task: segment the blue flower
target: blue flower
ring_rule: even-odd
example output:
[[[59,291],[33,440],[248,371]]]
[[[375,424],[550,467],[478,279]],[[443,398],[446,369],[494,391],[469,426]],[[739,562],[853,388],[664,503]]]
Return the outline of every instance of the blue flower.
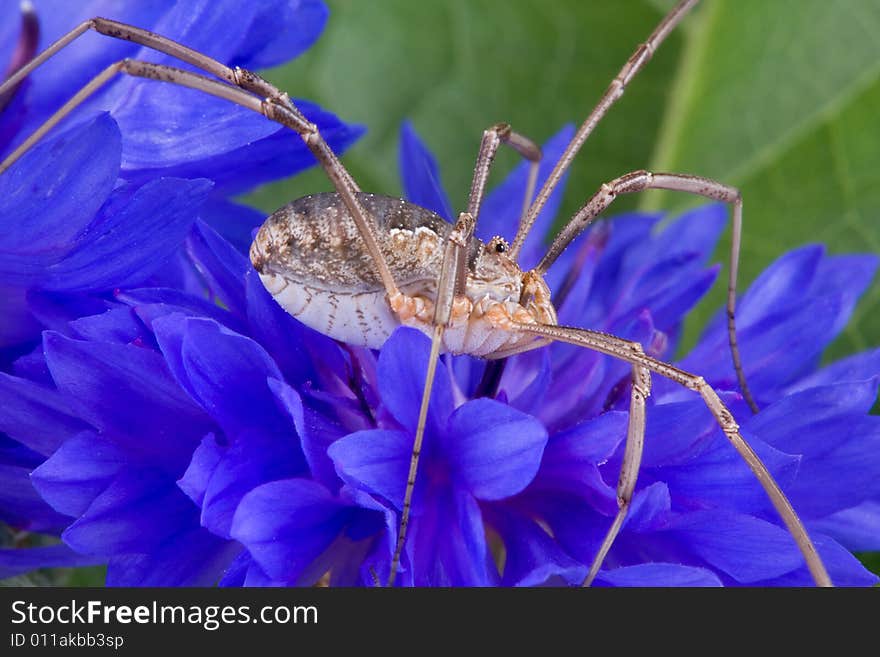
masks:
[[[0,428],[10,439],[5,452],[29,478],[0,472],[4,491],[16,491],[0,504],[8,522],[37,532],[59,532],[66,548],[81,560],[107,563],[109,585],[375,585],[389,576],[429,341],[415,330],[399,329],[378,353],[341,345],[295,322],[268,295],[244,255],[204,221],[195,221],[185,247],[207,290],[130,282],[106,299],[106,308],[43,332],[42,349],[16,360],[13,374],[0,374]],[[616,509],[615,487],[627,423],[627,365],[565,344],[510,358],[496,389],[479,385],[486,362],[464,356],[443,358],[432,397],[411,525],[398,582],[407,585],[516,585],[580,583]],[[713,321],[684,363],[706,377],[736,413],[746,437],[791,497],[837,584],[868,585],[877,581],[848,551],[879,548],[880,424],[868,411],[877,395],[880,350],[820,368],[816,358],[843,325],[877,265],[869,256],[827,256],[817,247],[806,247],[775,262],[743,297],[740,329],[744,360],[763,411],[750,417],[729,370],[723,325]],[[603,585],[799,585],[811,582],[801,558],[754,478],[721,434],[703,403],[689,392],[657,380],[649,408],[644,462],[630,515],[596,582]],[[569,249],[548,277],[552,288],[569,290],[559,309],[561,321],[637,339],[657,357],[672,358],[684,316],[711,284],[718,268],[705,265],[724,224],[724,208],[711,206],[688,213],[657,232],[658,215],[629,214],[596,226]],[[404,127],[401,162],[409,197],[448,213],[436,165],[410,128]],[[523,165],[487,197],[480,234],[508,234],[515,223],[527,172]],[[545,144],[544,178],[572,132],[565,130]],[[0,556],[7,573],[35,566],[41,555]],[[526,265],[540,252],[540,237],[532,236],[523,254]],[[535,230],[545,230],[555,211],[556,196]],[[803,306],[827,314],[821,321],[793,311]]]
[[[193,288],[202,286],[178,250],[197,216],[218,227],[234,244],[248,245],[251,231],[263,219],[259,213],[228,200],[228,196],[314,165],[314,158],[292,131],[243,108],[181,87],[120,76],[65,120],[0,178],[0,315],[0,368],[7,370],[13,359],[35,346],[41,329],[63,327],[68,321],[107,308],[108,291],[143,281]],[[323,3],[311,0],[295,3],[267,0],[249,3],[188,1],[160,3],[128,3],[109,16],[177,39],[232,64],[250,67],[273,66],[302,52],[321,34],[327,13]],[[141,57],[157,62],[156,54],[129,42],[87,34],[40,67],[17,89],[0,120],[0,156],[4,157],[103,67],[123,57]],[[40,29],[40,50],[82,21],[108,10],[103,2],[65,3],[43,0],[35,3]],[[363,132],[304,100],[301,105],[337,151],[343,150]],[[9,58],[21,36],[18,29],[0,31],[0,55]]]

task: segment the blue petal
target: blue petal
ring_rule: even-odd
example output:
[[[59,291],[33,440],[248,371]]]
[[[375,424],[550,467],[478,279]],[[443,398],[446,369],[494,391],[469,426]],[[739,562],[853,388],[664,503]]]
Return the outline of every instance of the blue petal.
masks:
[[[328,448],[348,432],[338,422],[322,413],[311,404],[303,404],[302,399],[295,389],[283,382],[275,379],[269,379],[269,385],[281,406],[289,415],[295,426],[305,458],[313,478],[333,492],[339,488],[339,481],[332,461],[328,453]]]
[[[212,471],[204,496],[201,520],[202,525],[214,533],[225,538],[229,537],[234,515],[243,497],[256,487],[267,481],[303,475],[305,464],[296,438],[292,433],[280,435],[258,432],[244,432],[236,436]]]
[[[407,545],[415,586],[487,586],[496,584],[497,574],[490,560],[481,513],[476,500],[467,492],[455,487],[435,487],[432,491],[430,509],[412,518]]]
[[[0,349],[20,345],[36,338],[43,327],[33,316],[29,307],[26,289],[13,285],[0,284],[0,315],[5,319],[0,325]],[[0,368],[4,365],[0,360]]]
[[[119,306],[108,309],[100,314],[81,317],[69,323],[70,336],[77,339],[100,342],[115,342],[121,344],[135,343],[140,346],[145,345],[153,346],[152,336],[144,327],[130,307]]]
[[[7,282],[27,283],[41,280],[46,266],[55,262],[66,253],[79,234],[85,229],[110,193],[118,173],[120,142],[119,130],[109,115],[102,115],[82,128],[69,131],[35,148],[0,178],[0,198],[4,199],[0,218],[0,276]],[[47,172],[47,163],[51,163],[51,173]]]
[[[232,525],[232,536],[246,546],[256,561],[271,578],[295,582],[306,567],[334,542],[348,520],[352,509],[341,502],[316,482],[300,479],[289,479],[265,484],[253,490],[242,500]]]
[[[69,323],[81,317],[101,314],[115,306],[112,302],[88,293],[68,292],[54,292],[31,289],[27,296],[30,310],[34,317],[40,321],[43,327],[64,334],[69,333]]]
[[[664,479],[668,484],[677,503],[690,507],[709,504],[749,512],[761,510],[771,513],[768,498],[755,475],[721,432],[716,432],[707,448],[697,458],[673,468],[658,469],[651,474]],[[744,429],[740,432],[782,488],[788,490],[797,473],[801,458],[772,448],[750,432]]]
[[[730,576],[739,583],[748,584],[779,576],[794,570],[802,565],[802,557],[789,533],[781,528],[755,517],[716,510],[712,511],[700,511],[682,516],[671,522],[664,533],[677,537],[683,547]]]
[[[824,253],[824,248],[819,245],[810,245],[789,252],[780,257],[763,272],[752,284],[738,305],[737,318],[743,327],[749,326],[763,318],[769,312],[774,312],[779,308],[785,308],[791,305],[793,300],[799,298],[811,285]]]
[[[718,425],[702,400],[658,405],[651,406],[647,414],[643,466],[648,467],[660,467],[670,465],[685,464],[696,457],[712,443],[713,434],[718,430]]]
[[[208,318],[218,322],[237,332],[243,333],[247,331],[241,320],[216,304],[205,299],[196,297],[180,290],[168,288],[141,288],[121,291],[116,296],[117,300],[133,306],[136,314],[146,325],[152,329],[153,322],[157,319],[173,313],[181,313],[187,316]]]
[[[46,360],[59,390],[63,392],[81,417],[106,434],[127,451],[133,460],[145,461],[164,468],[178,476],[184,469],[197,442],[210,428],[208,417],[189,400],[172,379],[161,356],[154,351],[136,346],[71,340],[52,332],[44,333]]]
[[[132,193],[129,189],[117,189],[113,195],[125,195],[126,201],[124,207],[116,207],[113,196],[86,230],[88,235],[78,240],[77,247],[60,262],[47,268],[45,279],[41,283],[46,290],[97,290],[126,286],[143,280],[166,263],[181,243],[192,225],[198,208],[205,201],[213,183],[207,180],[186,180],[171,178],[161,178],[147,183]]]
[[[99,494],[103,492],[127,466],[127,454],[106,438],[90,431],[85,431],[70,438],[47,460],[32,472],[31,479],[33,485],[43,498],[58,511],[67,515],[77,517],[84,513]]]
[[[267,382],[267,378],[283,378],[278,368],[261,346],[249,338],[235,333],[211,320],[198,318],[187,318],[180,321],[180,316],[172,315],[153,322],[158,341],[175,377],[202,407],[231,435],[253,427],[263,427],[270,431],[281,430],[289,426],[277,408]]]
[[[430,340],[418,330],[405,327],[396,330],[382,348],[378,363],[378,378],[382,401],[398,422],[414,434],[417,426],[418,414],[424,387],[430,350]],[[454,408],[448,370],[442,359],[438,364],[429,405],[426,429],[426,435],[442,435],[446,429],[446,419]]]
[[[91,555],[82,555],[73,551],[67,546],[63,544],[49,546],[21,549],[0,549],[0,580],[16,576],[40,568],[71,567],[78,567],[95,565],[101,562],[102,558]]]
[[[0,520],[16,528],[35,532],[56,531],[68,525],[70,518],[55,511],[42,499],[34,488],[29,478],[30,472],[29,468],[0,464]]]
[[[794,392],[820,386],[853,381],[862,381],[880,376],[880,349],[875,349],[847,357],[823,368],[805,378],[798,380],[788,392]]]
[[[187,251],[205,280],[211,293],[230,311],[244,317],[246,310],[245,290],[243,284],[247,272],[252,269],[248,260],[209,226],[201,221],[197,221],[187,241]]]
[[[503,542],[506,556],[501,586],[538,586],[544,584],[553,577],[561,577],[566,583],[578,584],[583,581],[587,573],[587,568],[567,555],[551,537],[548,533],[531,519],[493,507],[487,513],[490,523],[500,534]]]
[[[615,491],[602,478],[597,466],[606,462],[625,438],[627,414],[618,412],[609,412],[551,437],[547,444],[540,470],[533,485],[536,489],[549,492],[551,496],[560,491],[565,491],[586,501],[592,506],[609,515],[615,513],[617,508]]]
[[[224,447],[219,445],[216,436],[212,433],[208,433],[193,453],[192,460],[185,473],[177,482],[182,491],[194,502],[199,506],[203,505],[205,494],[212,477],[224,454]]]
[[[85,423],[76,417],[71,406],[61,393],[54,389],[0,372],[0,432],[4,432],[28,447],[44,455],[49,455],[68,437],[86,428]]]
[[[128,587],[211,586],[216,584],[231,561],[242,549],[237,543],[219,539],[200,527],[185,530],[168,540],[165,544],[145,553],[114,556],[108,563],[106,582],[107,587]]]
[[[866,569],[855,556],[832,539],[811,530],[811,537],[832,581],[835,586],[852,586],[865,587],[876,586],[880,581],[880,577]],[[782,576],[761,582],[757,585],[764,586],[814,586],[815,582],[806,565],[803,561],[801,567]]]
[[[77,40],[65,48],[63,56],[50,59],[28,78],[31,82],[23,99],[28,108],[30,122],[18,135],[22,139],[47,118],[49,113],[56,109],[103,68],[120,59],[136,55],[140,47],[130,42],[95,35]],[[40,24],[40,51],[81,22],[96,16],[103,16],[149,29],[154,27],[158,18],[174,5],[173,0],[158,0],[146,3],[118,3],[111,0],[92,0],[74,3],[64,0],[39,0],[35,3]]]
[[[449,419],[448,431],[443,438],[446,453],[457,480],[479,500],[497,500],[514,495],[526,487],[536,475],[547,440],[547,431],[537,419],[491,399],[476,399],[458,408]]]
[[[399,164],[404,191],[407,200],[424,208],[431,210],[448,221],[452,221],[452,209],[442,185],[436,160],[422,141],[409,121],[404,121],[401,127],[399,153]]]
[[[231,65],[256,69],[277,66],[288,60],[296,57],[309,48],[318,38],[324,29],[329,13],[325,4],[320,0],[300,0],[294,3],[279,3],[275,0],[264,0],[262,7],[255,16],[245,35],[245,41],[238,46],[237,54]]]
[[[838,512],[820,520],[811,523],[817,530],[830,536],[850,550],[857,551],[880,551],[880,502],[874,501],[868,501],[856,506]]]
[[[624,522],[623,530],[631,532],[644,532],[649,531],[665,523],[671,508],[671,497],[669,488],[664,482],[656,482],[636,492],[633,497],[631,507]]]
[[[402,508],[411,451],[414,437],[404,432],[380,430],[365,430],[353,433],[338,440],[329,447],[328,454],[333,461],[340,477],[347,483],[353,487],[384,498],[398,509]],[[417,485],[417,490],[422,489],[425,485],[421,479],[421,485]]]
[[[601,571],[597,577],[596,582],[621,587],[720,587],[722,583],[714,573],[704,568],[671,563],[644,563]]]
[[[172,481],[165,478],[163,474],[143,469],[134,476],[120,476],[97,497],[85,513],[64,531],[61,539],[76,551],[90,554],[145,553],[157,548],[184,529],[198,527],[197,509]]]
[[[114,113],[125,136],[121,176],[132,182],[143,182],[158,175],[191,178],[205,177],[214,181],[216,191],[225,196],[243,193],[262,183],[293,175],[315,165],[317,161],[302,140],[292,131],[266,119],[260,114],[198,92],[169,85],[165,89],[160,85],[158,94],[155,87],[140,97],[149,100],[150,107],[139,108],[139,113],[123,117]],[[340,155],[366,131],[362,126],[346,124],[333,114],[317,105],[302,99],[294,99],[296,104],[309,121],[316,124],[329,147]],[[175,117],[164,117],[168,112],[189,117],[183,124],[187,131],[174,133],[172,140],[165,133],[168,123]],[[193,104],[199,107],[198,122],[191,119]]]
[[[199,215],[201,219],[217,232],[220,236],[231,244],[241,253],[247,253],[253,239],[253,233],[262,224],[266,217],[264,212],[239,203],[235,203],[225,198],[211,197],[202,207]]]

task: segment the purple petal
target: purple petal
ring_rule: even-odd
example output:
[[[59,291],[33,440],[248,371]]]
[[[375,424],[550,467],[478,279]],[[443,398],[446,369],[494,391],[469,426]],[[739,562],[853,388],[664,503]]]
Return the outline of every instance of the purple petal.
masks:
[[[707,569],[696,567],[670,563],[643,563],[637,565],[622,567],[601,571],[597,577],[597,583],[603,583],[621,587],[720,587],[722,583],[714,573]]]
[[[143,280],[166,263],[182,242],[195,219],[197,210],[207,197],[212,185],[208,180],[186,180],[171,178],[161,178],[147,183],[132,193],[129,189],[118,189],[87,229],[87,236],[79,239],[77,247],[59,263],[48,268],[46,277],[41,283],[46,290],[99,290],[130,285]],[[125,196],[125,204],[121,207],[117,206],[116,196]]]
[[[201,221],[197,221],[187,241],[187,250],[196,267],[205,280],[212,294],[230,311],[240,316],[244,316],[246,311],[245,291],[242,283],[247,272],[252,269],[248,260],[209,226]]]
[[[198,527],[197,509],[175,484],[156,471],[140,470],[136,476],[120,476],[97,497],[84,514],[66,529],[62,536],[63,541],[78,552],[91,554],[142,553],[151,551],[186,528]]]
[[[411,432],[415,434],[430,352],[430,340],[418,330],[402,327],[396,330],[382,348],[378,363],[378,378],[383,403],[399,422]],[[454,408],[448,370],[442,359],[438,364],[428,410],[426,434],[442,435],[446,429],[446,419]]]
[[[299,0],[294,3],[279,4],[273,0],[265,1],[254,18],[246,33],[244,42],[240,44],[233,65],[256,69],[277,66],[299,55],[310,47],[318,38],[324,29],[329,13],[325,4],[320,0]]]
[[[206,490],[214,473],[224,454],[224,447],[218,444],[216,436],[212,433],[208,433],[202,440],[200,444],[193,453],[192,460],[184,475],[177,482],[178,486],[189,498],[199,506],[203,505]]]
[[[197,442],[211,428],[208,419],[184,394],[172,379],[160,355],[151,350],[136,346],[71,340],[52,332],[44,333],[46,360],[59,390],[67,396],[70,404],[82,418],[110,437],[135,460],[142,460],[181,474]]]
[[[37,280],[45,267],[67,252],[78,234],[85,229],[112,190],[119,169],[120,135],[115,122],[104,113],[83,127],[67,131],[60,136],[37,146],[0,178],[0,198],[4,199],[0,218],[0,273],[5,281]],[[51,173],[46,169],[51,162]]]
[[[185,530],[157,548],[146,553],[115,556],[108,563],[106,582],[107,587],[127,587],[210,586],[215,585],[234,557],[241,552],[241,547],[234,542],[221,540],[200,527]]]
[[[739,583],[748,584],[785,574],[801,566],[803,559],[793,539],[786,530],[754,517],[715,510],[696,512],[679,517],[671,523],[665,533],[675,537],[688,549],[714,567],[726,573]]]
[[[497,575],[490,561],[482,517],[477,501],[466,491],[453,487],[436,487],[432,492],[430,508],[412,518],[407,545],[415,586],[487,586],[496,584]]]
[[[32,473],[30,481],[43,498],[59,512],[74,517],[82,515],[92,503],[116,478],[127,466],[127,457],[126,453],[106,438],[90,431],[85,431],[65,441],[55,453]]]
[[[506,556],[501,586],[538,586],[557,576],[569,584],[582,583],[587,573],[587,568],[573,559],[565,553],[546,531],[533,521],[518,514],[509,513],[491,506],[487,514],[490,519],[490,523],[500,534],[503,542]]]
[[[29,468],[0,464],[0,520],[16,528],[35,532],[58,531],[70,522],[70,518],[53,510],[37,493],[29,478],[30,472]]]
[[[422,141],[409,121],[404,121],[401,127],[399,153],[399,166],[405,195],[408,201],[434,212],[449,221],[453,220],[451,206],[444,190],[435,158]]]
[[[338,440],[329,447],[328,454],[333,461],[340,477],[354,488],[383,497],[398,509],[402,508],[408,468],[414,437],[404,432],[380,430],[366,430],[353,433]],[[417,490],[422,489],[425,484],[417,485]]]
[[[225,538],[229,537],[234,515],[243,497],[263,482],[303,475],[305,464],[296,438],[292,433],[276,435],[259,432],[244,432],[236,436],[212,471],[204,496],[201,523],[213,533]]]
[[[289,426],[277,409],[266,378],[282,379],[282,375],[273,361],[259,344],[247,337],[235,333],[211,320],[198,318],[182,318],[177,314],[157,320],[154,324],[157,339],[175,377],[202,407],[231,435],[255,427],[263,427],[270,431],[281,430]]]
[[[289,479],[265,484],[253,490],[242,500],[232,525],[232,536],[246,546],[257,563],[272,578],[296,582],[301,572],[338,538],[352,510],[315,482],[299,479]]]
[[[13,549],[0,549],[0,580],[16,576],[40,568],[73,567],[79,567],[95,565],[102,562],[102,558],[91,555],[82,555],[73,551],[67,546],[63,544],[44,547]]]
[[[526,487],[534,477],[538,469],[547,439],[546,429],[537,419],[491,399],[475,399],[461,406],[450,416],[448,433],[444,435],[445,448],[455,476],[476,498],[483,500],[497,500],[514,495]]]
[[[874,501],[868,501],[854,507],[843,510],[817,521],[811,523],[817,530],[830,536],[850,550],[857,551],[880,551],[880,502]]]
[[[70,405],[63,395],[56,390],[27,380],[0,372],[0,432],[4,432],[28,447],[44,455],[50,455],[68,437],[86,428],[86,424],[76,417]]]

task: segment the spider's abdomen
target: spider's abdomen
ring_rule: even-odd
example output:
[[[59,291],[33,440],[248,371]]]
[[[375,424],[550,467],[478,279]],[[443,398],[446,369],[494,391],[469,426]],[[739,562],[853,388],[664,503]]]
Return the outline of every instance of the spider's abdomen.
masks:
[[[274,212],[258,231],[250,250],[250,258],[265,287],[285,310],[306,325],[333,338],[352,345],[379,348],[401,322],[431,334],[433,311],[445,243],[453,226],[431,211],[399,199],[359,192],[358,201],[375,220],[377,241],[401,294],[391,304],[353,219],[337,193],[326,193],[301,198]],[[525,338],[510,330],[511,322],[535,320],[555,324],[555,314],[550,305],[547,291],[537,305],[533,299],[527,307],[519,306],[522,273],[513,261],[486,248],[481,241],[473,237],[468,248],[466,290],[443,337],[444,351],[487,357],[503,352]]]
[[[267,289],[285,310],[308,326],[346,343],[375,348],[380,347],[399,323],[388,304],[385,292],[355,223],[339,195],[335,193],[323,193],[298,199],[273,213],[258,231],[250,250],[251,261]],[[400,199],[359,192],[358,199],[377,224],[377,242],[401,291],[432,295],[442,260],[442,244],[452,226],[436,214]]]

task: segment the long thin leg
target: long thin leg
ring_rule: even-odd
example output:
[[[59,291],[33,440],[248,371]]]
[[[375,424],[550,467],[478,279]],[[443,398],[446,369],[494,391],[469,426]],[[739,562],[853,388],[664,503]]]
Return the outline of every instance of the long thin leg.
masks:
[[[639,45],[636,50],[610,84],[597,105],[577,131],[541,189],[530,208],[525,221],[521,224],[511,249],[511,257],[516,259],[533,224],[565,172],[584,143],[611,106],[622,96],[628,84],[650,59],[655,51],[698,0],[681,0],[665,17],[644,43]]]
[[[644,366],[633,364],[632,369],[632,380],[631,399],[626,442],[617,488],[618,511],[594,559],[587,576],[583,582],[583,586],[589,586],[595,578],[618,534],[628,513],[640,468],[643,450],[646,418],[645,413],[645,404],[651,390],[651,380],[650,373]]]
[[[31,135],[0,164],[0,175],[6,170],[66,116],[118,73],[181,85],[230,101],[260,114],[297,132],[330,178],[356,223],[389,298],[400,297],[400,293],[375,237],[376,231],[374,220],[362,207],[355,195],[358,187],[352,186],[350,175],[321,136],[316,125],[308,121],[293,105],[286,94],[279,92],[272,97],[262,99],[236,86],[232,86],[203,76],[168,66],[126,59],[108,66],[81,89]],[[239,75],[253,75],[239,69]],[[0,96],[5,90],[0,86]]]
[[[501,123],[495,125],[484,131],[477,157],[469,196],[467,212],[477,220],[479,216],[479,212],[492,164],[501,144],[506,144],[514,149],[525,159],[531,163],[520,219],[521,224],[533,196],[542,155],[541,147],[528,138],[513,131],[509,124]]]
[[[263,98],[274,100],[285,105],[304,123],[309,123],[296,106],[290,101],[289,96],[257,74],[239,67],[230,68],[217,60],[168,38],[138,27],[105,18],[95,17],[84,22],[57,40],[42,52],[16,71],[0,85],[0,97],[18,84],[28,75],[80,36],[90,29],[107,36],[136,43],[163,53],[190,64],[225,81],[255,94]],[[339,163],[337,175],[350,186],[353,193],[360,190],[345,168]]]
[[[38,43],[40,28],[36,15],[32,6],[23,4],[21,8],[21,27],[19,39],[8,66],[6,78],[10,76],[28,63],[34,57]],[[0,94],[0,111],[1,113],[12,99],[18,87],[17,85],[8,85]]]
[[[789,501],[764,464],[740,434],[738,425],[730,412],[715,392],[702,378],[644,354],[640,345],[608,334],[570,327],[516,323],[515,329],[543,338],[560,341],[588,348],[646,368],[700,394],[708,408],[720,426],[726,437],[753,472],[798,546],[817,585],[822,586],[832,586],[831,580],[813,543]]]
[[[744,398],[754,414],[759,410],[747,383],[742,364],[735,327],[736,291],[742,228],[742,197],[739,190],[707,178],[673,173],[655,173],[641,170],[623,175],[608,183],[602,185],[600,189],[575,215],[559,233],[534,271],[542,276],[572,241],[621,194],[635,193],[649,189],[662,189],[685,192],[724,202],[732,206],[732,232],[726,308],[728,336],[734,369]]]
[[[432,342],[420,406],[415,437],[407,480],[399,530],[387,585],[390,587],[394,585],[401,554],[405,543],[420,455],[425,431],[428,408],[445,327],[451,322],[456,304],[470,304],[463,296],[465,288],[467,268],[466,259],[469,245],[476,223],[474,217],[466,212],[462,212],[444,244],[444,252],[437,284],[437,292],[434,309]]]

